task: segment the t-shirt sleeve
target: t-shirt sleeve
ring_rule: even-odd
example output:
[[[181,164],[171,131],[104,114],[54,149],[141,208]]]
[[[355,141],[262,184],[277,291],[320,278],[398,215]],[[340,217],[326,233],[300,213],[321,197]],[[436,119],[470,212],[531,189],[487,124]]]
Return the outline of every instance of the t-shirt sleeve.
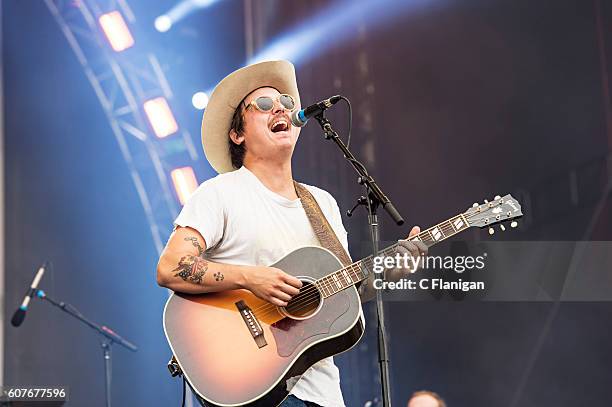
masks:
[[[207,181],[200,185],[187,201],[178,216],[174,222],[174,226],[190,227],[198,231],[204,238],[207,250],[211,249],[219,244],[222,238],[224,230],[224,207],[219,193],[214,183]]]

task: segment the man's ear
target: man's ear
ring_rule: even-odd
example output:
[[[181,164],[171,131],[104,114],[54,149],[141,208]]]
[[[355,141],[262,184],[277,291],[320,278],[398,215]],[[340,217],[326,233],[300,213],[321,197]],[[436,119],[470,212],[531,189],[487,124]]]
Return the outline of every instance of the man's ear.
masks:
[[[233,129],[231,129],[229,133],[229,136],[232,141],[236,144],[238,145],[242,144],[244,140],[244,136],[240,134],[239,134]]]

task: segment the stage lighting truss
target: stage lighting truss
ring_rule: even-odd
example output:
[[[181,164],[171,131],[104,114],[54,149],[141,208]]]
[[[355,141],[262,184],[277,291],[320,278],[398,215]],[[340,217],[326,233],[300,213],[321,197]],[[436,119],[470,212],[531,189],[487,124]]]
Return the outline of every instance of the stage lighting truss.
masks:
[[[162,139],[155,136],[155,130],[145,114],[144,105],[147,101],[162,98],[171,105],[172,92],[157,58],[151,53],[139,52],[137,37],[133,46],[120,52],[115,52],[108,43],[99,23],[99,16],[115,11],[120,12],[129,27],[134,24],[134,16],[125,0],[44,0],[60,27],[83,69],[104,111],[130,173],[148,221],[156,249],[160,254],[172,228],[172,223],[180,208],[179,202],[170,177],[174,167],[195,166],[199,158],[189,133],[177,126],[178,130]]]

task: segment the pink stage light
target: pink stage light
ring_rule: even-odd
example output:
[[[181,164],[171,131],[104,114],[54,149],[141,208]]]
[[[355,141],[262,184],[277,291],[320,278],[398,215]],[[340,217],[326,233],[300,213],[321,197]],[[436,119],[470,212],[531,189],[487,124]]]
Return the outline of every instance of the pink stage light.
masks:
[[[164,97],[159,97],[154,99],[149,100],[144,103],[144,109],[150,123],[155,133],[158,138],[163,138],[175,133],[178,129],[178,125],[166,100]]]
[[[129,30],[129,29],[122,16],[118,10],[101,15],[99,18],[99,22],[111,46],[116,52],[120,52],[134,45],[134,40]]]
[[[192,167],[181,167],[171,171],[171,176],[174,186],[175,190],[182,206],[186,201],[196,189],[198,186],[197,180],[194,171]]]

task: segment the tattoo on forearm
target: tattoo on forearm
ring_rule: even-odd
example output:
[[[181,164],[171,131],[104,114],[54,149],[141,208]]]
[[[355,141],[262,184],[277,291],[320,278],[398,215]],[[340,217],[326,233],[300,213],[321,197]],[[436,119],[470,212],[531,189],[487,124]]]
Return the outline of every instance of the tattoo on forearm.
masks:
[[[220,272],[216,272],[218,273],[214,273],[213,275],[216,281],[223,281],[224,279],[224,275]]]
[[[188,281],[197,284],[201,284],[205,274],[208,269],[208,262],[201,258],[191,255],[186,256],[182,257],[176,269],[172,270],[174,272],[178,272],[173,276],[182,278],[184,281]]]
[[[200,244],[199,243],[197,238],[195,237],[185,237],[184,240],[187,241],[191,241],[193,246],[197,248],[198,250],[198,256],[202,257],[203,253],[204,255],[204,250]]]

